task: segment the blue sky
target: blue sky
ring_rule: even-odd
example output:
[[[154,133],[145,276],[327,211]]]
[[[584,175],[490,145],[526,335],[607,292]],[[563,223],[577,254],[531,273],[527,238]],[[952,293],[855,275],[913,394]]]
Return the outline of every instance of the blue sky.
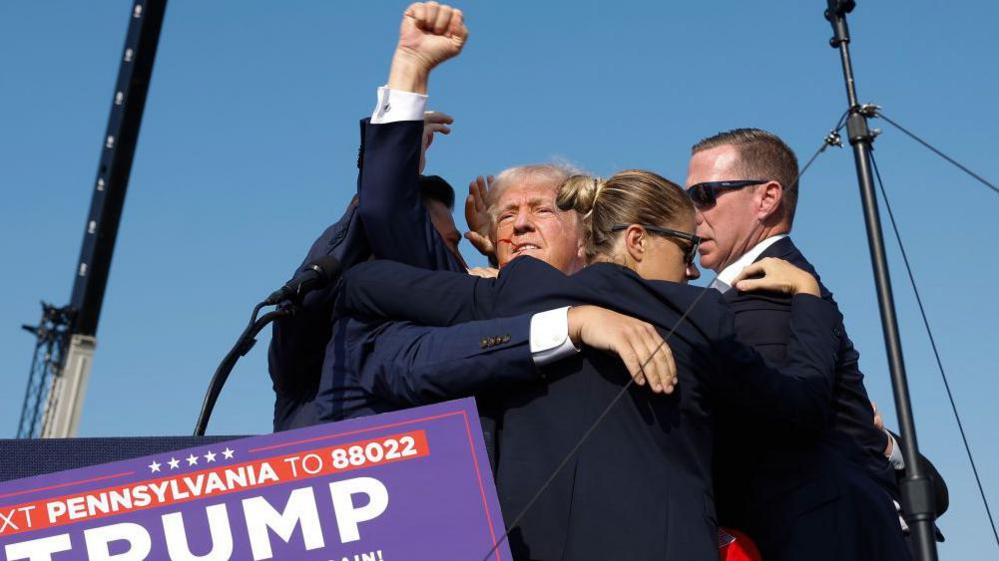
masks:
[[[288,277],[316,235],[340,214],[354,186],[358,119],[371,112],[376,87],[384,83],[404,1],[263,3],[170,1],[99,329],[99,346],[82,420],[82,436],[184,434],[191,431],[207,380],[257,302]],[[430,79],[431,106],[456,116],[454,132],[431,148],[428,170],[446,177],[460,190],[476,175],[523,163],[562,157],[601,175],[629,167],[650,168],[682,183],[690,144],[704,136],[736,126],[760,126],[782,135],[805,160],[846,107],[840,67],[820,1],[621,2],[461,2],[472,33],[462,57],[446,64]],[[67,303],[130,9],[129,1],[42,2],[0,1],[0,259],[0,381],[0,436],[15,435],[34,340],[18,326],[38,321],[40,300]],[[999,507],[999,443],[995,440],[997,369],[992,358],[999,304],[996,297],[999,198],[886,125],[874,122],[883,131],[875,151],[991,502]],[[862,2],[850,18],[859,95],[986,177],[999,182],[999,110],[993,22],[999,18],[999,4],[978,0],[958,4],[917,0],[904,3]],[[850,333],[860,350],[869,392],[894,426],[894,411],[851,152],[833,148],[805,174],[794,235],[840,301]],[[995,559],[997,552],[894,241],[889,237],[889,253],[920,443],[951,485],[951,510],[940,523],[949,540],[941,546],[942,559]],[[209,431],[219,435],[267,432],[272,395],[266,368],[266,336],[237,368],[220,401]],[[482,263],[465,244],[471,262]]]

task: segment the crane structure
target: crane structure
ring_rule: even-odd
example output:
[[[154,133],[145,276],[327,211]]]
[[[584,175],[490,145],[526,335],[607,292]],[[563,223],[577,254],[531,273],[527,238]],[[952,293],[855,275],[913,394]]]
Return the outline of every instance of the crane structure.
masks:
[[[69,305],[59,307],[43,302],[41,320],[37,326],[22,326],[37,337],[17,434],[19,438],[71,437],[76,433],[97,342],[96,334],[115,243],[166,7],[166,0],[136,0],[130,8],[128,29],[122,53],[106,131],[102,141],[97,175],[92,187],[92,199],[85,225],[81,252],[74,274],[73,291]]]

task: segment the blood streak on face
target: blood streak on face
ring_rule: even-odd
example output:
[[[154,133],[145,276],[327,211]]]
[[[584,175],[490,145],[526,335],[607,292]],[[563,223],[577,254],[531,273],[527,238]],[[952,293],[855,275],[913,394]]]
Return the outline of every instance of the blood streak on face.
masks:
[[[493,237],[496,241],[497,262],[501,268],[513,259],[522,255],[530,255],[551,265],[566,273],[573,273],[584,266],[582,241],[577,214],[573,211],[560,211],[555,203],[557,187],[546,181],[529,178],[523,182],[504,188],[494,206],[496,210]]]

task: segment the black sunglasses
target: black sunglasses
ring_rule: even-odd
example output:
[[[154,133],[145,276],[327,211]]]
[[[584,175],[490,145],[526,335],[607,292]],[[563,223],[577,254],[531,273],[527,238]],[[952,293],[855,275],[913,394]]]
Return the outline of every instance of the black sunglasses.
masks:
[[[760,185],[768,182],[768,180],[734,180],[730,181],[714,181],[698,183],[688,188],[687,193],[695,206],[700,209],[710,208],[716,204],[718,193],[724,190],[735,190],[754,185]]]
[[[692,234],[666,228],[662,228],[644,224],[637,224],[649,232],[671,238],[678,238],[690,242],[688,246],[680,246],[684,251],[684,261],[687,266],[691,265],[697,253],[701,240],[699,236]],[[616,224],[611,227],[610,231],[615,232],[627,229],[631,225],[625,224]]]

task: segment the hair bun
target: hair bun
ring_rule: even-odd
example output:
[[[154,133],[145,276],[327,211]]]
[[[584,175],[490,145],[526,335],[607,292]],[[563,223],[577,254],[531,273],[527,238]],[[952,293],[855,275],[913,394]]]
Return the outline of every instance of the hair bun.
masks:
[[[604,186],[604,181],[596,177],[585,175],[572,175],[560,186],[556,200],[557,207],[562,211],[574,210],[582,215],[587,215],[592,211],[597,198]]]

